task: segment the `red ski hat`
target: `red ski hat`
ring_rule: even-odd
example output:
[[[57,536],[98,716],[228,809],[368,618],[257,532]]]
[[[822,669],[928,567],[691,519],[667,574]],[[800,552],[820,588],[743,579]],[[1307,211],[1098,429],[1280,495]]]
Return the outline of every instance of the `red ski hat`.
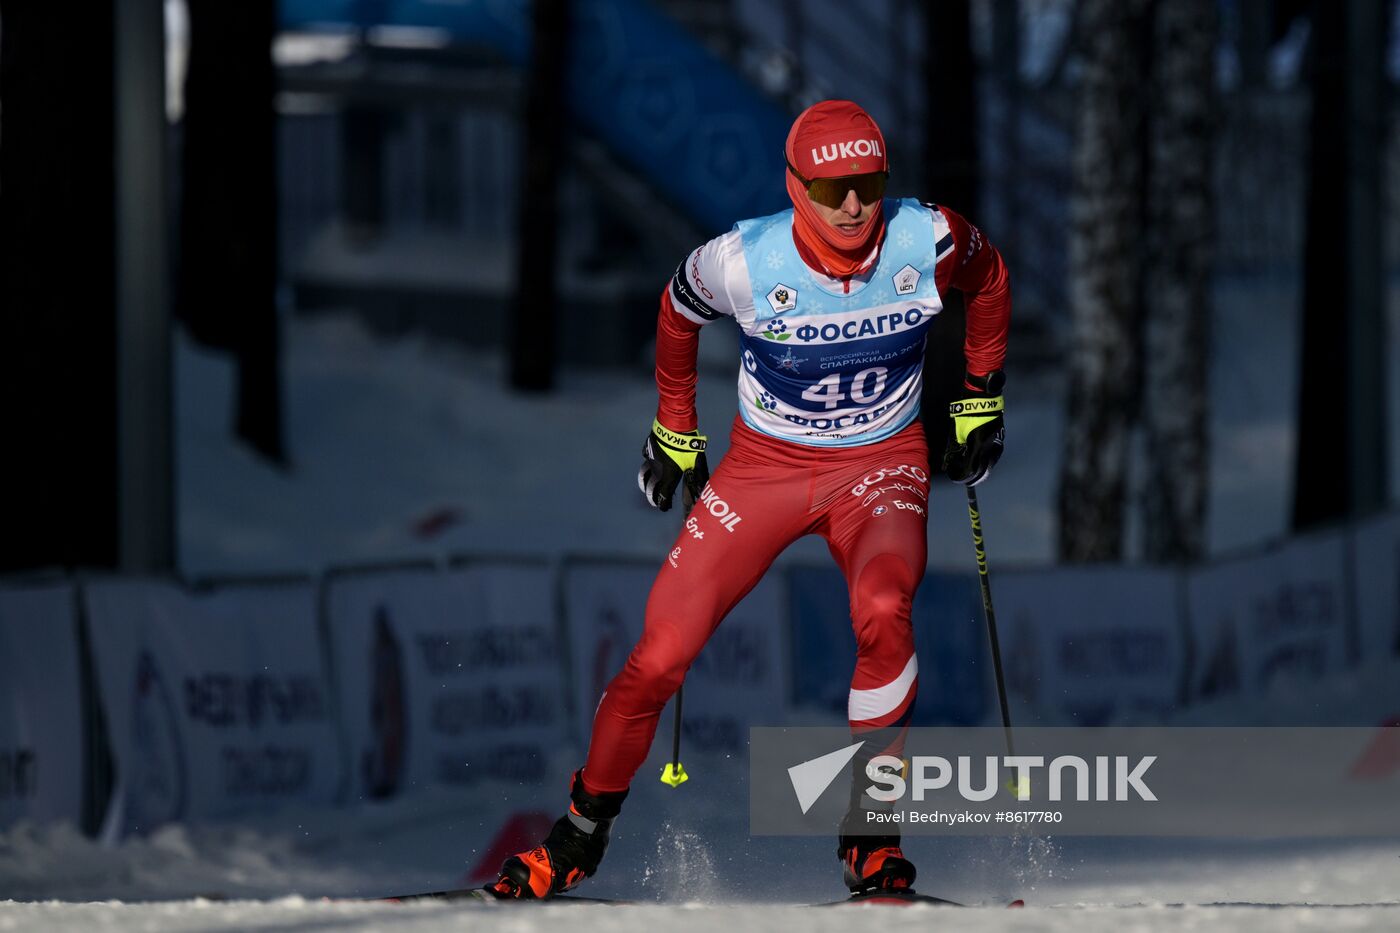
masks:
[[[875,121],[858,105],[848,100],[828,100],[815,103],[796,118],[784,146],[789,169],[786,173],[786,188],[794,207],[793,234],[803,260],[835,277],[847,278],[873,266],[884,237],[883,200],[877,206],[867,222],[858,230],[845,232],[826,222],[810,200],[804,180],[888,171],[885,141]]]
[[[861,174],[888,170],[885,140],[877,124],[859,105],[847,100],[826,100],[813,105],[798,116],[789,133],[786,145],[787,159],[804,179]]]

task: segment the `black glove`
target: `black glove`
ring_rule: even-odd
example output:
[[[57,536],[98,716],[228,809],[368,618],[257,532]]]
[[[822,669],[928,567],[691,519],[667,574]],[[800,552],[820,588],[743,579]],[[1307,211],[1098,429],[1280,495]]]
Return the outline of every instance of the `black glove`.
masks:
[[[655,420],[643,448],[643,463],[638,473],[638,485],[648,502],[663,512],[671,508],[673,496],[678,485],[684,479],[683,498],[684,509],[689,512],[710,478],[704,450],[708,438],[695,432],[680,434],[668,429]]]
[[[950,404],[950,415],[953,420],[953,430],[944,455],[943,468],[949,480],[973,487],[986,479],[1001,456],[1004,446],[1003,391],[1005,376],[1000,370],[983,376],[965,375],[965,386],[970,390],[963,399]]]

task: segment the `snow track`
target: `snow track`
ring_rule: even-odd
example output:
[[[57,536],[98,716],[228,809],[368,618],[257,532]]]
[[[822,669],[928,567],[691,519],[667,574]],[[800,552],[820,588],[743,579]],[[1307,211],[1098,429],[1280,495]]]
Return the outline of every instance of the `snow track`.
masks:
[[[734,933],[796,929],[811,933],[902,927],[967,931],[1028,930],[1095,933],[1099,931],[1220,929],[1245,933],[1316,929],[1333,931],[1394,930],[1400,923],[1400,905],[1318,907],[1290,905],[1211,906],[1175,908],[1156,906],[1120,907],[1083,905],[1009,911],[1000,907],[964,908],[866,906],[826,910],[784,905],[709,905],[693,903],[659,906],[540,905],[522,906],[412,904],[399,906],[321,902],[294,897],[267,902],[180,901],[156,904],[94,903],[0,903],[0,929],[47,931],[72,929],[217,931],[236,930],[277,931],[305,930],[510,931],[514,933],[568,929],[577,933],[608,931],[647,933],[660,929],[673,933],[718,930]]]
[[[842,897],[833,838],[748,836],[746,811],[717,790],[734,782],[722,760],[686,760],[711,792],[691,793],[639,782],[599,876],[580,889],[579,894],[639,901],[622,907],[584,904],[506,905],[470,902],[394,904],[346,899],[454,888],[478,858],[504,801],[508,808],[546,808],[559,803],[557,788],[483,787],[471,796],[428,793],[413,801],[290,814],[237,826],[172,826],[106,847],[67,827],[16,827],[0,835],[0,930],[202,931],[207,930],[410,930],[557,931],[564,923],[570,931],[844,931],[902,924],[924,929],[1065,931],[1069,933],[1140,930],[1400,930],[1400,842],[1248,841],[1115,838],[907,838],[905,850],[920,868],[919,890],[983,907],[856,906],[817,910],[802,905]],[[1027,900],[1025,911],[1001,907],[1016,896]]]

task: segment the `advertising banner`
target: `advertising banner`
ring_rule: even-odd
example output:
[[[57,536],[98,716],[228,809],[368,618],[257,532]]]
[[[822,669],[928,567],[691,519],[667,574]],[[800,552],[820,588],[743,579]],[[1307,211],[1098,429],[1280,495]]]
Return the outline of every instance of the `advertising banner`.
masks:
[[[349,792],[351,799],[392,797],[412,786],[438,785],[461,786],[492,779],[515,783],[541,781],[547,771],[543,765],[565,735],[567,727],[563,659],[553,607],[551,574],[545,564],[481,563],[447,571],[405,569],[335,575],[326,582],[326,612],[342,722],[349,753]]]
[[[1359,656],[1363,665],[1375,668],[1400,666],[1400,514],[1391,514],[1360,524],[1353,533],[1353,565],[1356,588]]]
[[[0,830],[19,821],[36,822],[63,821],[80,823],[84,772],[84,746],[79,657],[74,596],[70,583],[0,587]]]
[[[1348,664],[1347,606],[1344,531],[1292,540],[1275,550],[1194,570],[1189,575],[1189,613],[1194,655],[1189,687],[1192,700],[1208,701],[1227,696],[1255,698],[1265,695],[1276,682],[1314,681],[1345,669]]]
[[[170,821],[228,816],[333,799],[339,780],[339,756],[327,679],[317,632],[315,588],[309,583],[232,585],[195,592],[165,581],[113,580],[83,585],[91,649],[116,768],[116,794],[109,822],[124,832],[145,832]]]
[[[772,180],[782,172],[781,152],[790,117],[666,13],[643,0],[575,0],[571,17],[572,47],[578,51],[568,57],[567,102],[576,121],[689,216],[715,234],[728,229],[736,217],[757,216],[782,209],[788,203]],[[529,4],[518,0],[447,2],[440,0],[381,0],[372,4],[352,0],[282,0],[278,16],[283,29],[360,29],[376,25],[424,27],[448,33],[454,41],[476,47],[489,46],[507,61],[520,66],[529,61]]]
[[[787,620],[781,582],[771,573],[743,599],[720,625],[690,669],[685,681],[684,737],[688,747],[729,752],[745,749],[750,725],[779,722],[787,696]],[[578,561],[565,565],[563,587],[571,655],[575,701],[575,726],[581,739],[590,735],[594,711],[607,684],[621,668],[642,633],[646,602],[658,566],[640,562]],[[670,706],[662,717],[669,737]]]
[[[995,574],[994,601],[1013,722],[1046,725],[1107,725],[1158,721],[1180,705],[1187,661],[1181,575],[1176,571],[1126,567],[1058,568]]]

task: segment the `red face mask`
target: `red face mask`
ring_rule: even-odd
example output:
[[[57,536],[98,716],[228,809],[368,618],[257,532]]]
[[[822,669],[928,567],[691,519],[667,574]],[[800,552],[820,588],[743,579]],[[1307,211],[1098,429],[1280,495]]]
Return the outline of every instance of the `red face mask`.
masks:
[[[811,106],[796,118],[787,138],[785,150],[789,168],[786,174],[786,187],[794,206],[794,239],[804,260],[834,277],[848,278],[874,265],[885,231],[882,200],[877,204],[871,216],[860,228],[849,233],[827,222],[811,202],[805,181],[888,171],[885,141],[877,125],[865,111],[851,101],[827,100]]]

